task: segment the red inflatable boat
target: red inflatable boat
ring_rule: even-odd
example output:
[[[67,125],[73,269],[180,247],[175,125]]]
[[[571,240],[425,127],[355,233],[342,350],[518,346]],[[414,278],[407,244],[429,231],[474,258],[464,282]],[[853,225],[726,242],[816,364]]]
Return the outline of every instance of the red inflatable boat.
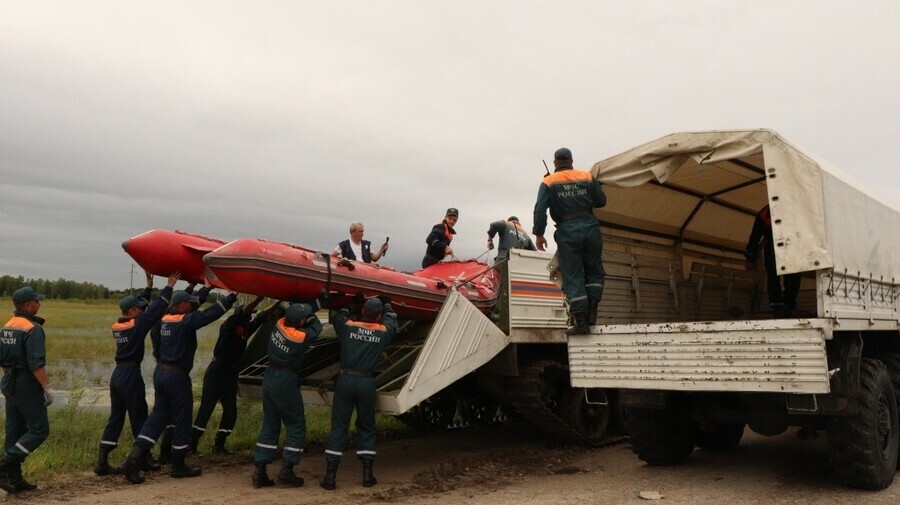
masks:
[[[160,230],[152,230],[122,242],[122,247],[135,261],[141,267],[152,274],[167,277],[176,271],[180,271],[182,280],[199,284],[205,284],[205,269],[202,256],[225,244],[224,241],[180,231]]]
[[[451,285],[456,285],[459,292],[485,313],[495,304],[499,286],[499,276],[485,264],[473,260],[440,263],[412,273],[400,272],[387,267],[331,257],[322,253],[294,245],[255,239],[239,239],[220,247],[204,257],[207,278],[215,285],[230,290],[289,301],[311,300],[320,295],[324,289],[332,293],[339,293],[339,303],[358,293],[368,296],[387,294],[392,298],[392,306],[400,319],[433,320],[442,306]]]

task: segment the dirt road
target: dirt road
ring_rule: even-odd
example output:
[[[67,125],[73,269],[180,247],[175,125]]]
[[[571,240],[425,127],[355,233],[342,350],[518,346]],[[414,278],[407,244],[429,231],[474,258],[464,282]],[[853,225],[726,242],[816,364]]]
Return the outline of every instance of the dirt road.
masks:
[[[316,485],[325,467],[321,447],[309,447],[299,469],[307,484],[298,490],[277,487],[258,490],[251,487],[249,454],[198,460],[205,472],[200,478],[179,480],[152,474],[144,485],[126,486],[120,476],[101,478],[87,472],[70,482],[42,489],[28,496],[8,497],[9,502],[117,505],[124,503],[156,504],[261,503],[319,504],[324,502],[355,504],[386,502],[410,504],[441,503],[489,504],[646,503],[638,494],[645,490],[661,493],[665,504],[683,504],[857,503],[896,505],[900,499],[900,477],[889,489],[875,493],[847,489],[829,479],[825,438],[808,441],[797,440],[793,430],[774,438],[759,437],[748,432],[737,451],[729,454],[715,454],[697,450],[688,464],[669,468],[647,467],[636,458],[627,443],[592,450],[578,447],[562,447],[547,443],[525,424],[508,423],[380,443],[375,470],[380,483],[369,490],[360,486],[361,468],[350,451],[338,474],[338,491],[326,492]],[[270,467],[270,475],[277,472],[278,462]]]

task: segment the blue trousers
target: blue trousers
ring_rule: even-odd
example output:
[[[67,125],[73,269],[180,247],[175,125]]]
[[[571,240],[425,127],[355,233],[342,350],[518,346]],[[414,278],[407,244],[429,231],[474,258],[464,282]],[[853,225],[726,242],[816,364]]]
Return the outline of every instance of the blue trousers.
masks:
[[[366,460],[374,460],[376,453],[375,449],[376,435],[375,413],[376,397],[376,386],[373,378],[344,375],[338,375],[336,382],[331,420],[331,430],[325,453],[326,461],[332,463],[340,463],[348,436],[350,421],[354,408],[357,412],[356,427],[356,454],[359,459]]]
[[[191,380],[188,374],[157,368],[154,378],[154,407],[136,439],[135,444],[149,451],[155,444],[160,435],[170,423],[174,425],[172,444],[172,456],[184,456],[188,451],[190,438],[191,418],[193,402]]]
[[[237,417],[237,404],[236,399],[237,395],[238,377],[237,373],[232,367],[213,360],[206,370],[204,377],[200,405],[192,427],[204,432],[216,404],[221,403],[223,411],[218,430],[222,434],[230,435],[235,425]]]
[[[588,306],[588,296],[599,302],[602,297],[605,275],[601,259],[602,251],[602,240],[598,223],[592,215],[560,223],[553,235],[558,247],[561,272],[564,284],[563,289],[571,314],[586,313]]]
[[[137,438],[148,416],[148,406],[146,400],[146,389],[140,366],[127,366],[119,365],[114,370],[110,379],[110,394],[111,406],[109,418],[100,441],[100,447],[116,448],[124,425],[126,413],[129,419],[132,435]]]
[[[5,452],[22,460],[39,447],[49,437],[49,422],[41,385],[29,370],[21,369],[4,374],[1,385],[5,399],[6,418],[5,423],[5,440],[4,444]],[[10,382],[12,373],[16,373],[15,390],[11,391],[11,386]]]
[[[306,429],[304,406],[299,389],[299,378],[295,372],[268,368],[265,373],[263,383],[263,420],[254,455],[254,462],[273,463],[283,422],[286,432],[283,451],[283,459],[285,463],[299,464],[300,455],[305,445]]]

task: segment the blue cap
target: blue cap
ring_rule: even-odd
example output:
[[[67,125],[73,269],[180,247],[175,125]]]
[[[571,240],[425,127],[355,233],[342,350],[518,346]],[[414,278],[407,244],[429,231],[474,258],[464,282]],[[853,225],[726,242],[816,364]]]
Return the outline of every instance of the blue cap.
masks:
[[[26,286],[17,290],[13,294],[13,304],[20,304],[25,303],[29,301],[36,300],[40,301],[45,299],[45,296],[36,292],[32,286]]]
[[[119,301],[119,306],[122,312],[124,312],[134,307],[146,307],[148,304],[146,300],[133,296],[128,296]]]
[[[199,304],[199,297],[192,294],[186,291],[181,290],[174,293],[172,297],[171,304],[176,305],[186,301]]]
[[[290,325],[297,325],[310,316],[314,314],[314,310],[310,305],[303,303],[294,303],[288,307],[285,313],[285,320]]]
[[[562,147],[556,150],[554,156],[554,160],[572,160],[572,154],[569,148]]]
[[[383,303],[377,298],[373,298],[366,299],[366,301],[363,307],[363,315],[366,316],[373,317],[378,315],[382,313],[383,309]]]

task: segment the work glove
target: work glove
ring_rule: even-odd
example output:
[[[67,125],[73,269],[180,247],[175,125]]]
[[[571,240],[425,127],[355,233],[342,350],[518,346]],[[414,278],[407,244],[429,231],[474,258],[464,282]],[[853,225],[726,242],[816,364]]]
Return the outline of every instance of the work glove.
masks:
[[[362,306],[365,302],[365,297],[362,293],[358,293],[353,296],[352,302],[357,305]]]
[[[45,407],[49,407],[54,401],[54,391],[48,386],[43,389],[44,403]]]

